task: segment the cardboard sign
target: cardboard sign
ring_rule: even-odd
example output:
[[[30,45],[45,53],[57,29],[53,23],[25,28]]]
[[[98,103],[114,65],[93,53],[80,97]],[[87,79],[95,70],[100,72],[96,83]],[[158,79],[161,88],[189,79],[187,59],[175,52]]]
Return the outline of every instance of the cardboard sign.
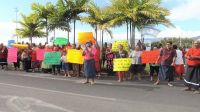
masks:
[[[128,42],[127,40],[123,40],[119,41],[114,41],[112,44],[112,51],[116,52],[119,51],[119,45],[122,45],[124,49],[124,50],[129,51],[129,47]]]
[[[20,49],[24,49],[28,48],[28,45],[26,44],[12,44],[12,46]]]
[[[44,58],[44,60],[45,64],[50,65],[59,65],[60,63],[61,53],[59,52],[46,52]]]
[[[90,41],[94,44],[96,43],[94,39],[93,34],[92,32],[79,32],[78,35],[78,44],[80,45],[85,44]]]
[[[60,38],[56,38],[53,43],[53,44],[58,45],[65,45],[69,42],[67,38],[59,37]]]
[[[18,49],[13,47],[14,48],[9,48],[8,51],[8,62],[12,63],[13,62],[17,62],[17,53]]]
[[[44,59],[45,49],[37,49],[36,52],[36,60],[43,61]]]
[[[72,63],[79,64],[83,64],[84,63],[84,59],[82,55],[83,53],[83,51],[81,50],[69,49],[67,52],[67,62]]]
[[[157,60],[160,54],[160,50],[155,50],[151,51],[143,51],[141,56],[142,62],[143,64],[150,63],[156,63]]]
[[[12,47],[12,44],[15,43],[15,40],[8,40],[8,46],[9,48]]]
[[[114,66],[112,67],[114,67],[113,71],[128,71],[131,65],[131,58],[117,58],[119,59],[114,59],[113,64],[114,62]]]

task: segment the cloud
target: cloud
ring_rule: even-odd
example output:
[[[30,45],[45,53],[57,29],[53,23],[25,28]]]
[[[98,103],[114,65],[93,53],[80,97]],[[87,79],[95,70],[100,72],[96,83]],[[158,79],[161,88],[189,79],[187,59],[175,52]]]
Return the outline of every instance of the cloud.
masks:
[[[198,31],[186,31],[180,28],[181,27],[178,27],[174,28],[167,28],[159,33],[158,36],[158,37],[162,38],[169,37],[193,37],[200,36],[200,30]]]
[[[0,32],[1,30],[0,35],[0,43],[6,43],[7,45],[7,40],[13,39],[14,31],[15,33],[16,24],[12,22],[0,22]]]
[[[200,0],[183,0],[180,2],[178,2],[176,7],[175,7],[171,10],[171,14],[169,18],[173,21],[179,21],[194,20],[200,20],[200,9],[199,11],[200,5]]]

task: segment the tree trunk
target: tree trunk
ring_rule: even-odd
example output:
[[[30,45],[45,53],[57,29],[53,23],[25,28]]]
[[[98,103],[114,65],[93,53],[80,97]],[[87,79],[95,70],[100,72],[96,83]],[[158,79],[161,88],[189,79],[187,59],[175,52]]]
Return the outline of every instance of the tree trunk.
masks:
[[[55,35],[56,31],[55,30],[57,29],[54,29],[54,39],[52,40],[55,40]]]
[[[75,30],[76,24],[76,19],[74,17],[74,45],[75,43],[75,35],[76,37],[75,32],[76,34]]]
[[[104,35],[104,31],[102,29],[102,50],[104,46],[104,37],[103,39]]]
[[[97,25],[95,29],[95,34],[96,36],[95,37],[97,42],[98,37],[97,39]]]
[[[48,45],[48,19],[46,17],[46,42]]]
[[[132,35],[132,30],[131,32],[132,28],[132,22],[130,21],[129,25],[130,23],[130,30],[129,28],[130,32],[130,39]],[[132,44],[130,43],[129,43],[130,45]]]
[[[126,21],[127,23],[127,42],[128,40],[129,35],[128,37],[129,34],[129,25],[128,21]]]
[[[32,44],[32,37],[28,38],[30,39],[30,44]]]
[[[133,22],[132,24],[132,30],[131,35],[132,33],[130,40],[130,42],[131,46],[135,46],[135,26]]]
[[[70,34],[68,30],[67,32],[68,38],[68,42],[69,40],[69,38]]]

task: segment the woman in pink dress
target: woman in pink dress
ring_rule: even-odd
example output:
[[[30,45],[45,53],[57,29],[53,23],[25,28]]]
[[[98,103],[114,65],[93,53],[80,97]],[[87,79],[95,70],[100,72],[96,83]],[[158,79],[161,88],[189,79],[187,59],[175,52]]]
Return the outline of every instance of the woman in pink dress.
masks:
[[[85,46],[85,50],[83,51],[84,61],[84,72],[86,79],[86,81],[82,83],[86,84],[90,82],[89,81],[90,78],[93,80],[89,83],[93,85],[94,83],[95,73],[96,75],[95,70],[95,58],[94,60],[96,48],[94,48],[93,49],[92,44],[91,42],[87,42]]]

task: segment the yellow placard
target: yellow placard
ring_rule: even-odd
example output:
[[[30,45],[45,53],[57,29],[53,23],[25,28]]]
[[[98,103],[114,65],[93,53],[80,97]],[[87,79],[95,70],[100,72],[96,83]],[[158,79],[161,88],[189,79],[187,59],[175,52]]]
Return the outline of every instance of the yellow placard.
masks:
[[[78,44],[80,45],[85,44],[90,41],[94,44],[95,44],[95,39],[94,41],[93,33],[91,32],[79,32],[78,35]]]
[[[113,64],[114,62],[114,67],[113,71],[128,71],[131,65],[131,58],[117,58],[119,59],[114,59]]]
[[[66,59],[67,57],[67,62],[72,63],[79,64],[83,64],[84,63],[84,59],[82,55],[83,51],[81,50],[72,49],[68,49],[67,51],[67,55]]]
[[[119,45],[122,45],[124,49],[124,50],[129,51],[129,47],[128,42],[127,40],[122,40],[120,41],[114,41],[112,44],[112,51],[117,52],[115,51],[119,51]]]
[[[12,44],[12,46],[20,49],[24,49],[28,48],[28,45],[26,44]]]

